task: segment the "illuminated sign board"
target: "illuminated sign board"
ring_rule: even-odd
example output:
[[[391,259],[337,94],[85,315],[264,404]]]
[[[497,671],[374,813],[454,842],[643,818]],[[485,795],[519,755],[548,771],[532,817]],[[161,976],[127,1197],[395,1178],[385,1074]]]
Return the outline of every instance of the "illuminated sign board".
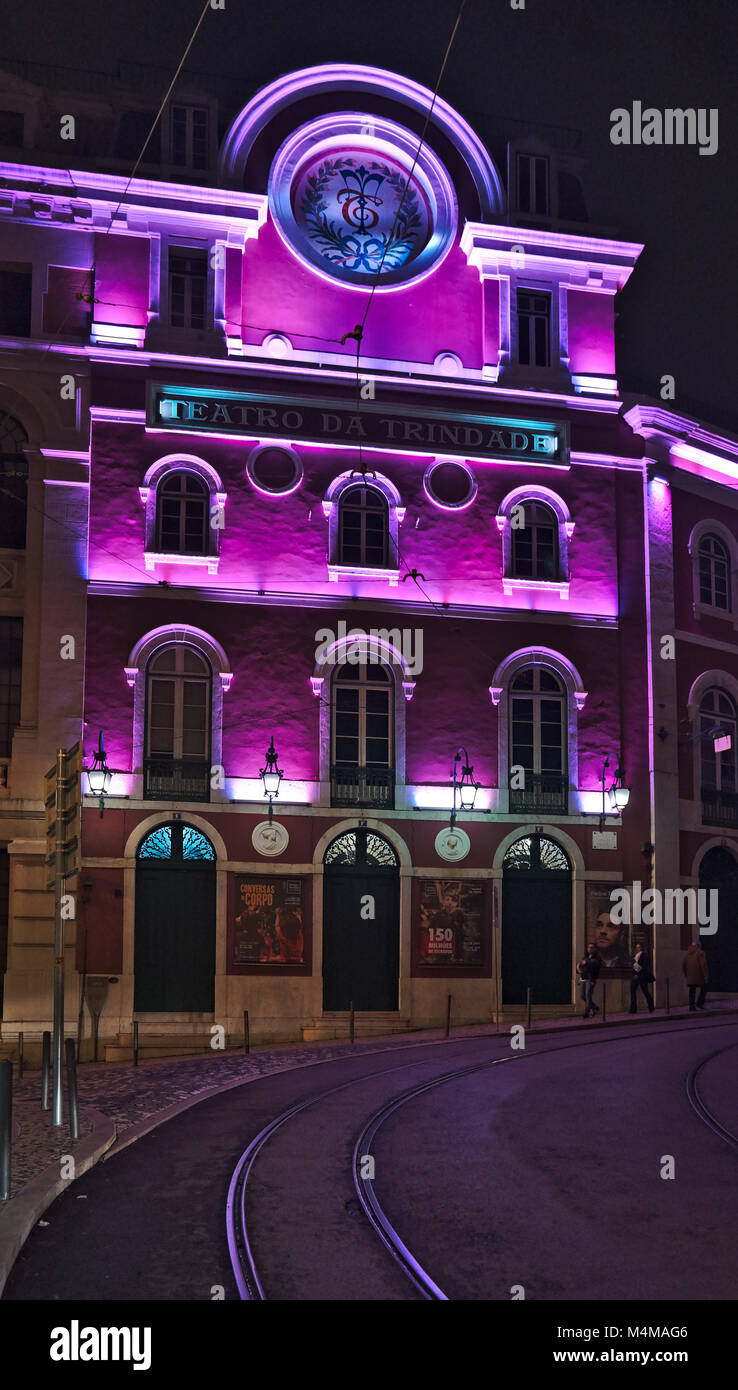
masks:
[[[387,449],[399,448],[415,453],[454,455],[475,459],[528,460],[542,464],[568,466],[568,444],[565,424],[432,409],[416,411],[370,401],[362,402],[361,409],[314,398],[149,384],[147,424],[151,428],[297,442],[301,440]]]

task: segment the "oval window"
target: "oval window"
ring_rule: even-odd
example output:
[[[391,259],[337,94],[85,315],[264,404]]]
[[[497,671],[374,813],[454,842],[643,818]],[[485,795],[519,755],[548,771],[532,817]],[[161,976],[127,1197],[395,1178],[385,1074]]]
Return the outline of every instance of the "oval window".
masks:
[[[464,464],[454,461],[443,461],[432,464],[426,472],[424,480],[424,488],[430,499],[437,505],[447,509],[459,509],[470,505],[477,493],[477,484],[469,468]]]
[[[296,454],[291,450],[267,445],[256,449],[247,461],[247,474],[253,485],[261,492],[270,495],[282,495],[290,493],[298,487],[303,475],[302,465]]]

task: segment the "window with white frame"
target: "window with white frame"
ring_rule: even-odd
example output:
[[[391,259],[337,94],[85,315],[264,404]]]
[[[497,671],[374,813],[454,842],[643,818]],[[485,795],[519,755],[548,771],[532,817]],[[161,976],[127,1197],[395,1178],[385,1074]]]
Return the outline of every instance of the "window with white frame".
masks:
[[[202,250],[191,250],[184,247],[173,247],[169,249],[168,270],[169,318],[171,327],[204,330],[206,322],[208,267],[207,253]]]
[[[731,696],[724,690],[712,688],[705,693],[700,702],[699,711],[699,728],[701,755],[701,772],[702,794],[713,792],[736,793],[736,706]]]
[[[551,296],[547,293],[526,289],[517,289],[517,315],[518,361],[522,366],[549,367],[551,359]]]
[[[511,551],[510,578],[559,581],[558,520],[551,507],[536,499],[525,499],[517,504],[515,521],[523,521],[522,525],[511,525]]]
[[[333,805],[377,805],[392,806],[394,802],[394,748],[393,727],[394,705],[394,676],[385,664],[368,658],[366,650],[360,663],[347,662],[337,667],[331,679],[331,798]]]
[[[338,563],[345,566],[355,567],[384,568],[388,565],[389,540],[389,522],[387,501],[380,491],[369,486],[359,485],[343,490],[339,501]]]
[[[184,643],[161,648],[150,658],[147,668],[144,781],[144,797],[151,800],[172,797],[189,800],[208,800],[211,733],[211,698],[212,672],[205,656],[195,648]]]
[[[702,536],[699,543],[698,560],[699,603],[726,612],[731,612],[731,587],[730,558],[727,547],[715,534],[707,533]]]
[[[189,555],[204,555],[208,553],[210,535],[209,518],[209,490],[204,480],[190,471],[167,473],[157,488],[156,538],[158,551],[162,553]]]
[[[510,712],[509,768],[510,774],[510,811],[567,811],[567,735],[567,694],[560,677],[553,671],[539,665],[532,665],[518,670],[511,680],[509,692]]]

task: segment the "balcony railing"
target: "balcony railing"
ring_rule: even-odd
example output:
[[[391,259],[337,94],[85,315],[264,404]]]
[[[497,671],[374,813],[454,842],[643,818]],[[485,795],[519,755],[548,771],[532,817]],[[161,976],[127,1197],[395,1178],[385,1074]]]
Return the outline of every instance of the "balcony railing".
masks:
[[[509,788],[509,810],[513,813],[537,812],[553,814],[568,814],[568,776],[554,773],[534,773],[525,771],[525,788]]]
[[[151,758],[144,761],[144,799],[159,800],[208,801],[210,789],[210,764],[202,760],[180,760],[160,758]]]
[[[331,805],[335,807],[380,807],[388,809],[394,809],[394,770],[385,767],[379,768],[335,765],[331,770]]]
[[[707,788],[702,788],[701,794],[702,806],[702,824],[708,825],[722,826],[732,828],[738,828],[738,793]]]

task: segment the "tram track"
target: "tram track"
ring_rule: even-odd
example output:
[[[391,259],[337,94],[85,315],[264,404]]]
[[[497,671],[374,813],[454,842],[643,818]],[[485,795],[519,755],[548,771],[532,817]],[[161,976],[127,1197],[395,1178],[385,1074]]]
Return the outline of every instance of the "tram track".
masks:
[[[371,1156],[371,1147],[381,1127],[390,1116],[412,1100],[438,1087],[496,1066],[562,1052],[589,1045],[602,1046],[638,1039],[685,1033],[683,1022],[671,1028],[654,1031],[650,1027],[605,1038],[579,1038],[572,1042],[526,1050],[457,1067],[408,1088],[377,1109],[363,1125],[354,1144],[351,1164],[353,1184],[360,1207],[374,1232],[408,1280],[426,1301],[448,1301],[447,1295],[413,1256],[382,1208],[370,1177],[362,1177],[362,1168]],[[423,1063],[424,1057],[353,1077],[305,1099],[283,1111],[259,1131],[242,1154],[234,1170],[229,1187],[226,1212],[229,1255],[240,1298],[245,1301],[267,1301],[267,1297],[250,1238],[246,1208],[249,1181],[258,1158],[278,1131],[292,1120],[339,1093]],[[703,1123],[738,1152],[738,1138],[725,1128],[700,1096],[695,1078],[710,1059],[738,1045],[734,1042],[709,1054],[693,1066],[687,1079],[687,1094],[691,1107]],[[689,1032],[707,1031],[736,1026],[735,1019],[690,1024]],[[436,1042],[409,1044],[402,1051],[440,1046]],[[448,1042],[468,1045],[481,1039],[457,1038]],[[502,1040],[504,1035],[490,1034],[488,1038]],[[330,1065],[345,1059],[333,1059],[321,1065]]]

